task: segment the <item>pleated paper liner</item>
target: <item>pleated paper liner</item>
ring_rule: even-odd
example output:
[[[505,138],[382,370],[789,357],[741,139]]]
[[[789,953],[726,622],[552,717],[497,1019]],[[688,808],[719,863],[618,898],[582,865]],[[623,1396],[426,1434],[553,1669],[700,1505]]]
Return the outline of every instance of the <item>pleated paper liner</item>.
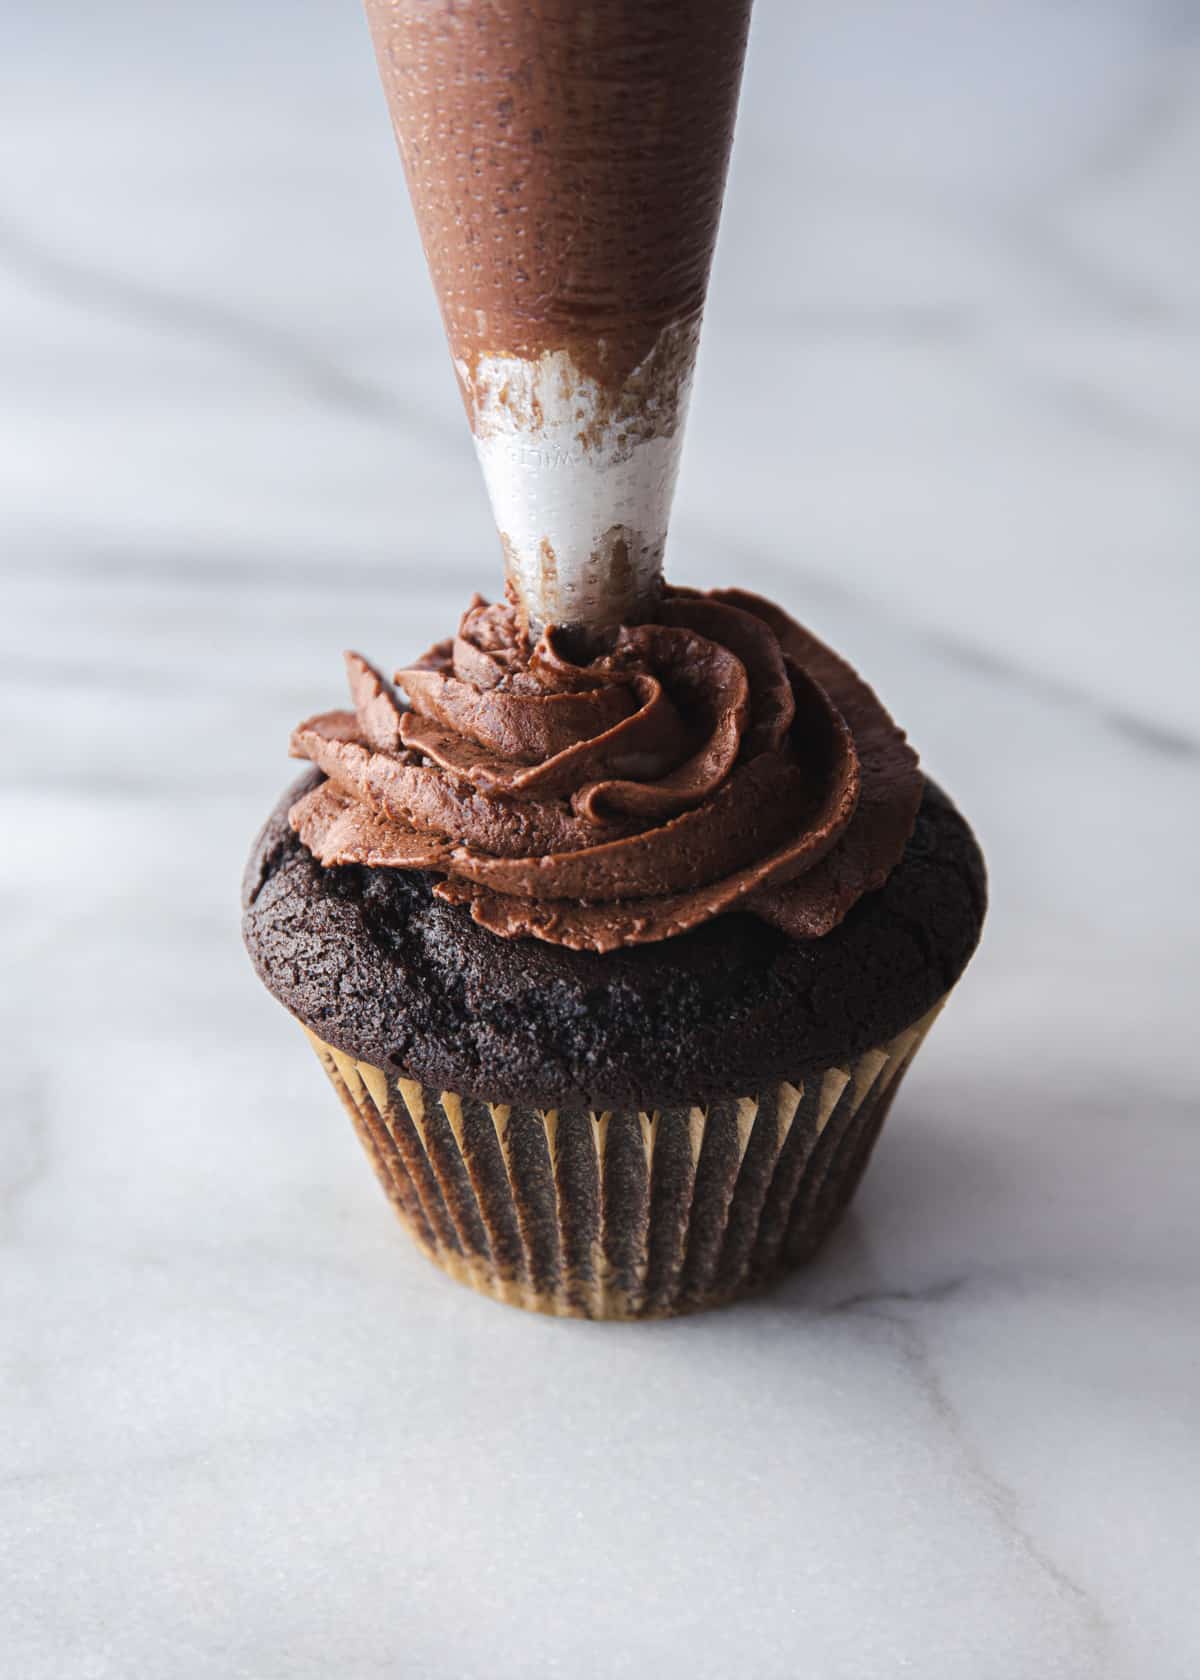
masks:
[[[859,1181],[902,1077],[945,1000],[915,1024],[856,1058],[748,1096],[649,1112],[541,1109],[480,1101],[393,1076],[307,1035],[348,1112],[375,1171],[409,1232],[435,1263],[459,1281],[507,1303],[543,1313],[603,1319],[654,1318],[698,1310],[755,1290],[815,1253],[836,1224]]]

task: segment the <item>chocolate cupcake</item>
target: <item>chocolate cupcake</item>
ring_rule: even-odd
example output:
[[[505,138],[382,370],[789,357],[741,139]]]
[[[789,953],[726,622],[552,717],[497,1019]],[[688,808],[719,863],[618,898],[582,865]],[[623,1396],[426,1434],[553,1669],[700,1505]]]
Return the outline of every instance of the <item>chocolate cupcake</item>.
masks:
[[[532,635],[513,604],[470,606],[457,634],[396,675],[402,694],[358,655],[347,656],[353,709],[319,715],[295,731],[291,750],[317,767],[286,794],[256,842],[245,880],[245,940],[263,982],[303,1025],[401,1219],[426,1253],[452,1275],[497,1298],[545,1312],[592,1317],[656,1317],[712,1305],[757,1288],[816,1251],[848,1204],[903,1075],[978,941],[985,905],[984,866],[967,824],[933,784],[875,695],[841,659],[771,604],[740,592],[665,591],[652,621],[623,629],[598,657],[581,657],[559,632]]]

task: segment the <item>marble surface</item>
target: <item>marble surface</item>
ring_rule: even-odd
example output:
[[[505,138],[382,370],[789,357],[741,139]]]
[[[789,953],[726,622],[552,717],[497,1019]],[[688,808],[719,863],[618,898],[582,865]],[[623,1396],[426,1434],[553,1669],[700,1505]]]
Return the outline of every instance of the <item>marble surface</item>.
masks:
[[[761,2],[672,543],[673,574],[696,583],[742,581],[786,600],[868,671],[985,840],[995,893],[986,944],[907,1084],[851,1218],[815,1267],[758,1304],[653,1329],[540,1322],[449,1285],[407,1246],[296,1030],[258,987],[238,946],[235,885],[251,834],[284,780],[290,722],[337,695],[343,645],[397,661],[438,635],[499,565],[358,14],[330,0],[175,7],[68,0],[10,16],[0,77],[0,676],[9,728],[3,784],[3,1125],[0,1129],[0,1671],[16,1680],[523,1680],[529,1676],[875,1680],[1181,1680],[1200,1671],[1196,1475],[1200,1446],[1196,829],[1200,823],[1200,685],[1196,680],[1200,295],[1200,9],[1193,0]]]

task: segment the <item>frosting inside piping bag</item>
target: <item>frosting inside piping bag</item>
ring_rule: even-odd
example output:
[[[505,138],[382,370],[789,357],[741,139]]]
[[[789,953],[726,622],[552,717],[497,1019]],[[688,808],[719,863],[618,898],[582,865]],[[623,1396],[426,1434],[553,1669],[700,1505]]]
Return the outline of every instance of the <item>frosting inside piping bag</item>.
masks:
[[[604,656],[579,664],[553,628],[531,643],[512,603],[472,602],[454,638],[438,644],[395,679],[410,704],[360,655],[346,655],[353,709],[314,716],[293,733],[291,751],[318,766],[328,779],[292,807],[291,825],[321,864],[426,870],[440,877],[433,891],[496,933],[596,951],[663,940],[731,910],[750,911],[796,938],[818,938],[839,923],[860,896],[883,885],[911,834],[923,787],[916,755],[868,686],[835,654],[771,603],[743,592],[667,589],[654,622],[623,628]]]

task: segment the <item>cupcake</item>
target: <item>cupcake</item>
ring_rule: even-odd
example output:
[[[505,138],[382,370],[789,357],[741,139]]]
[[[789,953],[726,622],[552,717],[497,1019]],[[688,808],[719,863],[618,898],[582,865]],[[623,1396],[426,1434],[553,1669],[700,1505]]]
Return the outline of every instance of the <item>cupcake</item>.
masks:
[[[903,1076],[978,941],[985,905],[984,865],[967,824],[933,783],[873,692],[841,659],[772,604],[738,591],[667,590],[654,622],[621,630],[610,653],[578,664],[552,630],[532,640],[515,605],[472,603],[456,633],[389,681],[355,653],[347,657],[352,709],[316,715],[294,731],[291,750],[315,767],[286,793],[256,842],[245,879],[244,937],[261,979],[303,1027],[404,1225],[437,1265],[483,1293],[543,1312],[593,1317],[654,1317],[707,1307],[758,1288],[819,1249],[852,1196]]]
[[[667,529],[740,84],[750,0],[590,0],[510,0],[464,9],[446,0],[366,0],[385,90],[506,567],[503,599],[469,602],[455,634],[394,675],[349,654],[350,706],[302,722],[291,747],[311,768],[282,798],[255,845],[245,880],[244,938],[263,982],[303,1027],[396,1211],[419,1246],[450,1275],[501,1300],[557,1315],[650,1318],[710,1306],[759,1287],[817,1250],[847,1205],[906,1070],[977,942],[984,910],[983,863],[964,819],[923,775],[902,733],[855,671],[775,605],[735,589],[702,594],[662,582]]]

